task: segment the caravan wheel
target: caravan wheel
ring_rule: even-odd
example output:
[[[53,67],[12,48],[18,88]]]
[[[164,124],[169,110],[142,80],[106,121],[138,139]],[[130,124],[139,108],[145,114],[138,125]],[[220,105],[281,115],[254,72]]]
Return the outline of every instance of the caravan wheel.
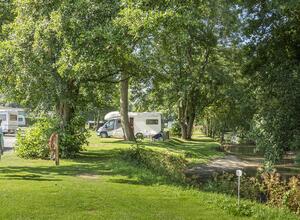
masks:
[[[101,132],[100,135],[101,138],[108,138],[108,134],[105,132]]]
[[[142,139],[140,140],[144,139],[144,135],[142,133],[138,133],[134,136],[136,136],[136,139]]]

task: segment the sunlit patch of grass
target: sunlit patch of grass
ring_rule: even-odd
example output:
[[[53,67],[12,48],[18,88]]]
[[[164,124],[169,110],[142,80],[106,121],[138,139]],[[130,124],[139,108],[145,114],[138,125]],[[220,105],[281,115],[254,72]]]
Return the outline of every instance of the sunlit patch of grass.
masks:
[[[53,161],[47,160],[26,160],[18,158],[13,152],[5,154],[0,162],[0,219],[119,219],[209,219],[250,219],[234,216],[224,209],[221,204],[235,204],[235,199],[221,195],[203,192],[193,189],[189,189],[169,183],[164,176],[160,176],[144,168],[123,160],[120,156],[120,152],[129,148],[133,144],[117,139],[101,139],[93,135],[90,139],[90,145],[86,146],[86,151],[81,152],[76,159],[68,160],[61,160],[60,166],[55,166]],[[195,141],[182,143],[175,138],[167,142],[152,142],[146,143],[147,147],[158,150],[163,150],[181,154],[192,152],[191,157],[207,158],[216,155],[214,149],[216,145],[212,143]],[[260,213],[260,219],[293,219],[294,216],[280,210],[269,209],[261,205],[254,204],[256,213]]]

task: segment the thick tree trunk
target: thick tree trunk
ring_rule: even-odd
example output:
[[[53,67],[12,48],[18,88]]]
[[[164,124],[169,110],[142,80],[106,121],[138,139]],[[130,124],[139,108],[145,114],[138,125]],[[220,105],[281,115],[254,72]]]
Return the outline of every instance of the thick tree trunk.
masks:
[[[188,138],[187,133],[188,135],[187,131],[187,127],[185,123],[181,123],[181,138],[187,140]]]
[[[182,101],[181,105],[179,107],[179,118],[181,129],[181,138],[186,140],[190,140],[192,136],[194,122],[196,113],[195,110],[195,103],[192,102],[192,100],[187,100],[187,97],[186,99]]]
[[[125,139],[130,141],[134,141],[135,140],[132,128],[131,127],[129,122],[128,111],[128,92],[129,80],[128,80],[126,75],[124,74],[122,74],[120,85],[120,108],[121,122],[124,134]]]
[[[190,140],[191,140],[193,132],[193,128],[195,117],[195,112],[190,112],[192,113],[190,114],[189,115],[187,126],[187,139]],[[190,110],[192,111],[192,109]]]
[[[57,112],[61,119],[61,126],[60,124],[61,129],[65,129],[65,128],[70,122],[73,116],[74,110],[74,108],[73,108],[64,101],[59,101],[57,108]]]
[[[75,110],[74,105],[70,104],[72,103],[76,103],[76,101],[78,97],[79,91],[79,89],[76,85],[75,87],[74,81],[69,81],[69,82],[65,84],[65,88],[64,92],[58,100],[56,108],[57,113],[60,117],[61,121],[60,127],[62,128],[60,129],[65,129],[68,124],[69,126],[69,124],[74,116]]]
[[[185,118],[186,104],[186,100],[184,100],[186,99],[182,100],[178,108],[179,124],[180,122],[181,132],[181,138],[183,139],[187,139],[187,126]]]

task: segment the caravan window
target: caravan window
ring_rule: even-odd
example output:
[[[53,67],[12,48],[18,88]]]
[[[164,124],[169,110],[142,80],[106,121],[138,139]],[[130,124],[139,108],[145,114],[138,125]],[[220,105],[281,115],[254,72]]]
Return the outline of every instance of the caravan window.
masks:
[[[121,126],[121,120],[119,119],[117,120],[116,121],[116,129],[120,128]]]
[[[0,120],[5,121],[6,121],[6,114],[0,114]]]
[[[114,120],[111,120],[107,122],[106,125],[107,130],[113,130],[114,128]]]
[[[158,119],[146,119],[146,125],[158,125]]]
[[[9,120],[12,121],[17,121],[17,115],[11,114],[9,116]]]

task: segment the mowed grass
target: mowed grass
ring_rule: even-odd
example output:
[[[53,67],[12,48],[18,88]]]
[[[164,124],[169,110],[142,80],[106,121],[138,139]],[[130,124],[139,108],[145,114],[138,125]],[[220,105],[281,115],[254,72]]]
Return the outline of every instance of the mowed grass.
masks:
[[[186,159],[191,165],[202,163],[206,163],[213,159],[224,156],[223,152],[219,151],[219,144],[212,139],[201,134],[196,134],[191,141],[187,141],[177,138],[172,138],[166,141],[152,141],[147,138],[143,140],[142,145],[146,148],[159,151],[167,151],[174,154],[180,155]],[[93,151],[93,147],[101,146],[103,150],[119,148],[120,149],[125,149],[133,145],[133,142],[127,142],[120,139],[115,139],[111,138],[107,139],[101,139],[101,142],[99,144],[99,139],[96,135],[92,135],[88,149]]]
[[[61,160],[61,165],[56,167],[52,161],[38,160],[26,160],[16,157],[13,152],[5,154],[0,162],[0,219],[135,219],[239,219],[249,219],[233,216],[221,207],[220,203],[235,203],[235,199],[220,195],[204,192],[194,189],[188,189],[172,184],[166,184],[163,177],[158,176],[145,169],[124,161],[119,156],[119,151],[130,147],[131,143],[115,139],[101,139],[93,135],[86,150],[80,154],[78,158],[71,160]],[[203,156],[202,163],[216,156],[220,156],[213,146],[206,141],[200,141],[182,142],[178,139],[174,139],[169,143],[144,143],[149,147],[159,150],[167,150],[184,155],[186,151],[194,152],[191,162],[195,159],[195,155]],[[259,213],[267,219],[293,219],[293,216],[281,211],[273,210],[261,205],[256,205]]]

